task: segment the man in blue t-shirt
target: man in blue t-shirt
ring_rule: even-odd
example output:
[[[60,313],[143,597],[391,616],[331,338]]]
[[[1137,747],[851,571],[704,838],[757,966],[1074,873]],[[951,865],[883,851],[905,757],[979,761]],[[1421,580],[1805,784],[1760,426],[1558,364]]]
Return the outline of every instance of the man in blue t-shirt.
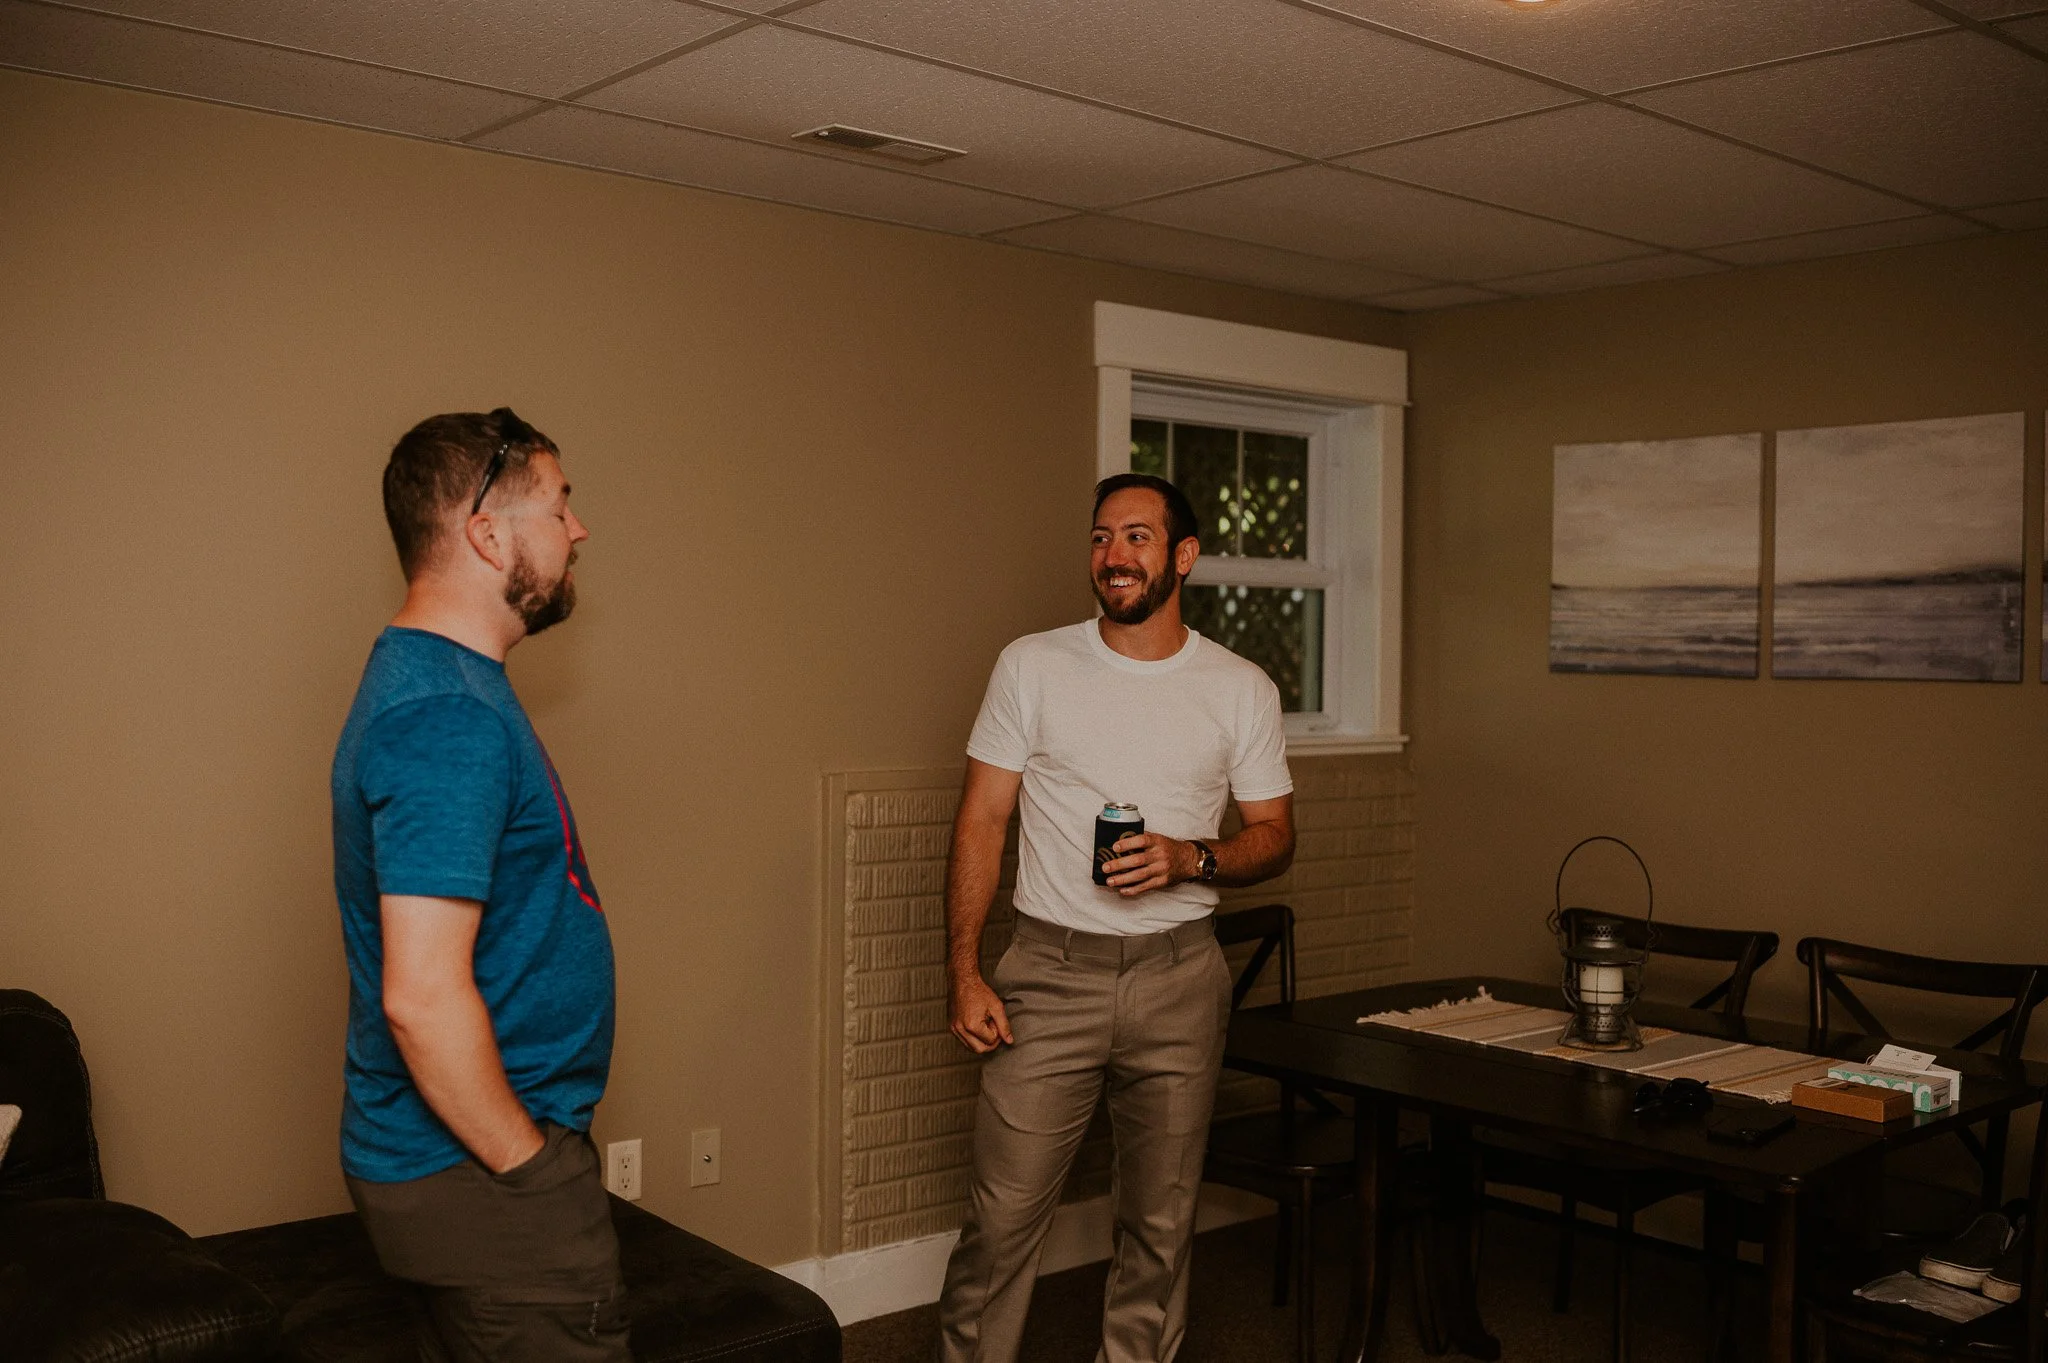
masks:
[[[464,1362],[626,1363],[630,1360],[616,1242],[588,1126],[607,1079],[614,1026],[614,969],[609,934],[563,785],[508,682],[503,661],[515,643],[568,617],[576,599],[571,565],[587,532],[574,513],[554,442],[505,409],[429,417],[400,439],[383,474],[384,507],[408,584],[405,604],[375,644],[337,747],[332,776],[335,874],[351,983],[341,1147],[347,1186],[387,1272],[418,1284],[431,1326],[424,1352]]]

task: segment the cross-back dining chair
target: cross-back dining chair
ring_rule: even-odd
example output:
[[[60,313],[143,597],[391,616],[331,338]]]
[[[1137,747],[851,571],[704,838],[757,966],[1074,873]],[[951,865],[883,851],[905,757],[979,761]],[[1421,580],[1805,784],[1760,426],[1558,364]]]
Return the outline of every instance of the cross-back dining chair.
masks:
[[[2007,1005],[1995,1017],[1956,1041],[1950,1049],[1976,1051],[1991,1046],[1998,1059],[2013,1060],[2021,1055],[2035,1008],[2048,988],[2048,965],[1963,961],[1897,952],[1828,938],[1810,937],[1799,941],[1795,952],[1809,973],[1809,1024],[1819,1034],[1834,1030],[1836,1007],[1848,1015],[1858,1033],[1891,1041],[1896,1035],[1852,987],[1850,981],[1880,984],[1926,993],[2003,1001]],[[2003,1114],[1988,1121],[1983,1138],[1966,1127],[1956,1133],[1982,1173],[1979,1201],[1984,1209],[1994,1209],[2001,1201],[2010,1118]]]
[[[1277,1109],[1221,1118],[1211,1125],[1203,1178],[1274,1200],[1278,1206],[1272,1301],[1277,1308],[1295,1302],[1297,1363],[1315,1359],[1315,1210],[1353,1194],[1356,1184],[1354,1118],[1323,1093],[1282,1084]],[[1232,990],[1232,1011],[1243,1006],[1266,971],[1277,970],[1278,1002],[1291,1004],[1295,998],[1294,914],[1284,903],[1220,912],[1215,920],[1218,943],[1227,949],[1253,943],[1248,959],[1236,970]],[[1427,1241],[1411,1234],[1418,1269],[1414,1284],[1418,1331],[1430,1353],[1443,1353],[1456,1327],[1440,1321],[1421,1260]],[[1394,1183],[1395,1206],[1382,1209],[1386,1215],[1417,1215],[1428,1202],[1431,1169],[1420,1151],[1408,1153]]]
[[[1277,1110],[1229,1117],[1212,1122],[1203,1179],[1270,1198],[1278,1204],[1273,1290],[1274,1306],[1285,1306],[1292,1295],[1297,1314],[1297,1358],[1305,1363],[1315,1357],[1313,1214],[1316,1206],[1337,1200],[1351,1191],[1355,1174],[1353,1121],[1324,1095],[1282,1084]],[[1256,944],[1232,982],[1232,1010],[1242,1007],[1268,966],[1277,967],[1280,1003],[1295,1001],[1294,919],[1290,906],[1277,903],[1219,913],[1215,921],[1217,941],[1225,948]]]
[[[1804,1299],[1810,1358],[2040,1360],[2048,1346],[2043,1320],[2048,1243],[2039,1226],[2048,1171],[2048,1122],[2039,1123],[2030,1171],[2027,1268],[2020,1302],[1960,1325],[1920,1311],[1871,1303],[1854,1295],[1855,1286],[1886,1269],[1914,1269],[1921,1252],[1958,1228],[1975,1206],[1949,1204],[1946,1226],[1889,1226],[1876,1254],[1840,1256]],[[1851,982],[1886,985],[1926,993],[2000,1001],[2006,1006],[1989,1021],[1962,1037],[1951,1049],[1977,1051],[1989,1047],[1999,1059],[2016,1060],[2022,1053],[2033,1014],[2048,986],[2048,965],[1962,961],[1897,952],[1816,936],[1802,940],[1795,951],[1809,973],[1809,1025],[1819,1034],[1835,1030],[1838,1007],[1859,1034],[1889,1040],[1896,1036]],[[1957,1132],[1981,1173],[1976,1205],[1987,1211],[2000,1205],[2010,1119],[2002,1114],[1988,1122],[1982,1139],[1967,1128]],[[1890,1215],[1895,1194],[1904,1181],[1886,1180],[1886,1211]]]
[[[1559,1197],[1559,1243],[1554,1267],[1553,1310],[1569,1311],[1576,1248],[1578,1207],[1583,1203],[1609,1211],[1616,1221],[1612,1338],[1612,1356],[1617,1363],[1626,1363],[1630,1350],[1629,1315],[1635,1214],[1673,1196],[1702,1190],[1703,1180],[1682,1173],[1618,1160],[1604,1160],[1522,1141],[1482,1135],[1482,1162],[1487,1181],[1552,1193]],[[1660,921],[1652,928],[1646,919],[1576,908],[1563,910],[1558,921],[1568,941],[1576,941],[1588,919],[1596,917],[1620,923],[1625,942],[1658,955],[1728,964],[1730,973],[1690,1003],[1691,1008],[1718,1011],[1731,1020],[1743,1017],[1754,973],[1776,954],[1780,937],[1772,932],[1694,926]]]
[[[1794,953],[1808,973],[1808,1019],[1816,1049],[1830,1030],[1852,1031],[1879,1040],[1900,1039],[1851,983],[1880,984],[1927,994],[2003,1001],[2006,1005],[1993,1019],[1962,1037],[1952,1049],[1976,1051],[1995,1043],[1995,1054],[2007,1060],[2020,1056],[2034,1010],[2048,986],[2048,967],[2026,964],[1962,961],[1904,953],[1830,938],[1810,937],[1797,942]],[[1959,1231],[1975,1212],[1999,1206],[2010,1117],[2002,1115],[1987,1122],[1983,1138],[1966,1128],[1956,1133],[1978,1171],[1979,1189],[1973,1194],[1890,1173],[1884,1178],[1876,1230],[1901,1265],[1917,1261],[1917,1254]],[[1886,1332],[1899,1315],[1849,1300],[1849,1288],[1830,1283],[1816,1299],[1835,1330],[1851,1342],[1897,1349],[1896,1357],[1938,1357],[1950,1343],[1988,1338],[1984,1330],[1927,1332],[1916,1346],[1910,1329],[1892,1339]],[[1705,1244],[1717,1299],[1725,1301],[1738,1240],[1762,1242],[1768,1228],[1761,1206],[1725,1190],[1709,1190],[1706,1206]],[[1724,1312],[1714,1355],[1727,1357],[1734,1348],[1729,1316]],[[1863,1264],[1863,1258],[1838,1245],[1840,1264]],[[1971,1356],[2011,1357],[1994,1349]]]

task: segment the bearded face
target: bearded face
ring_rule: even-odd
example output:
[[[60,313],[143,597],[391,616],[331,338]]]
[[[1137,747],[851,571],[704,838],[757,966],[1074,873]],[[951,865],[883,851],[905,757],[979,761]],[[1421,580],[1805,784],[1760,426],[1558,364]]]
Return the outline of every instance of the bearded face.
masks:
[[[505,588],[505,602],[522,621],[528,635],[537,634],[568,618],[576,603],[575,587],[570,571],[577,557],[576,551],[571,549],[559,578],[551,582],[544,582],[523,546],[517,551]]]
[[[1138,625],[1148,619],[1170,600],[1180,581],[1169,561],[1162,571],[1152,571],[1140,563],[1122,563],[1097,569],[1091,574],[1091,587],[1105,617],[1118,625]]]

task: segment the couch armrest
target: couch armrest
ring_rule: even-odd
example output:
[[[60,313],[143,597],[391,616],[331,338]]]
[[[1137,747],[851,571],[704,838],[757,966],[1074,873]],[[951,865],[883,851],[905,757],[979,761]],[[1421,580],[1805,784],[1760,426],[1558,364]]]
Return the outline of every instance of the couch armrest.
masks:
[[[92,1122],[89,1078],[76,1036],[64,1014],[39,996],[24,990],[0,990],[0,1102],[21,1106],[24,1114],[0,1165],[0,1197],[101,1197],[103,1190]]]
[[[7,1323],[6,1357],[14,1363],[49,1363],[88,1358],[147,1358],[159,1363],[241,1363],[268,1358],[278,1343],[278,1316],[268,1299],[253,1286],[218,1263],[172,1223],[140,1208],[95,1198],[0,1199],[0,1319]]]

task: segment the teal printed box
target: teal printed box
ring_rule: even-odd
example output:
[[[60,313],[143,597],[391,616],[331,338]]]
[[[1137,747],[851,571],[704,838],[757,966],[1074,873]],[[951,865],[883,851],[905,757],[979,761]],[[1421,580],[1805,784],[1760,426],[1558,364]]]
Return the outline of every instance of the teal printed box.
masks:
[[[1946,1076],[1847,1063],[1830,1066],[1827,1076],[1883,1088],[1912,1092],[1914,1111],[1924,1113],[1942,1110],[1951,1104],[1951,1082]]]

